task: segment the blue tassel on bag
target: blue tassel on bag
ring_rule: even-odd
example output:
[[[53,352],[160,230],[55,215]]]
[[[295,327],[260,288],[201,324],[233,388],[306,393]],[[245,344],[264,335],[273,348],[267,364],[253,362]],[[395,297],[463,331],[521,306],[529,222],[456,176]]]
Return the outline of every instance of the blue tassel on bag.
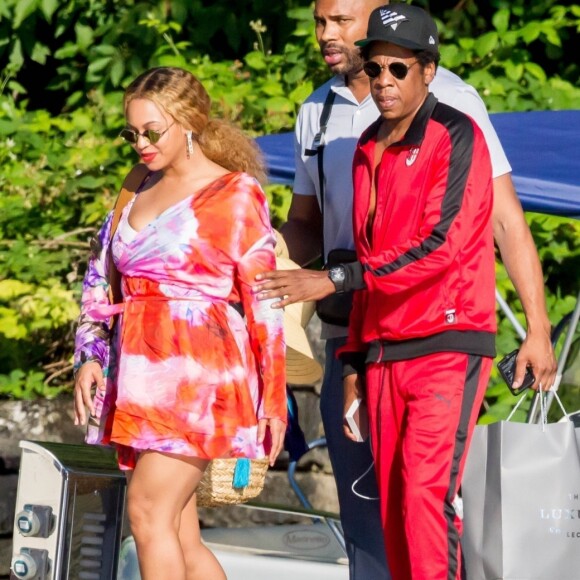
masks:
[[[246,458],[238,458],[234,469],[233,480],[233,488],[240,489],[248,486],[250,478],[251,464],[250,459]]]

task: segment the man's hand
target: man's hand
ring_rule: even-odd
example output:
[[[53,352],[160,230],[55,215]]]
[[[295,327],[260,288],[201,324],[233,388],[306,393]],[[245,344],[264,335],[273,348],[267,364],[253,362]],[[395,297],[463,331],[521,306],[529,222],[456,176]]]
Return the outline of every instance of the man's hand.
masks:
[[[515,379],[513,384],[515,388],[522,384],[525,374],[526,367],[531,366],[536,380],[531,388],[535,390],[541,389],[545,391],[549,390],[554,383],[557,369],[557,363],[551,343],[548,330],[540,333],[528,332],[526,337],[519,350],[516,365]]]
[[[98,362],[91,361],[83,364],[79,369],[75,377],[74,394],[74,401],[75,405],[74,420],[74,425],[84,425],[86,421],[86,413],[85,408],[88,407],[90,414],[94,415],[95,411],[93,402],[92,391],[93,385],[104,391],[106,387],[101,366]]]
[[[343,417],[345,417],[347,412],[356,398],[360,398],[363,402],[365,399],[365,393],[364,380],[357,374],[351,374],[344,378],[343,385]],[[357,442],[357,437],[353,434],[345,419],[343,422],[343,428],[345,436],[353,442]]]
[[[282,308],[288,304],[321,299],[335,292],[335,288],[326,271],[322,271],[303,269],[292,269],[263,272],[255,277],[259,282],[252,290],[258,294],[258,300],[281,298],[272,304],[272,308]]]

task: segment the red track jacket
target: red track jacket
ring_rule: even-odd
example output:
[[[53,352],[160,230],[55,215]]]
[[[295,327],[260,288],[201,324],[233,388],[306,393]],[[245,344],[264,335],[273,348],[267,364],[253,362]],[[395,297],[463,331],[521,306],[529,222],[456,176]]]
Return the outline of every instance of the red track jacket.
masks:
[[[359,141],[353,163],[354,195],[353,222],[355,243],[359,262],[346,266],[347,276],[345,288],[366,288],[356,292],[350,322],[348,343],[342,352],[367,352],[366,361],[401,360],[436,352],[451,351],[495,357],[495,267],[491,216],[493,203],[491,164],[485,140],[479,128],[470,117],[438,101],[431,93],[418,112],[403,140],[387,147],[377,171],[377,199],[371,239],[367,237],[367,222],[376,136],[381,119],[371,125]]]

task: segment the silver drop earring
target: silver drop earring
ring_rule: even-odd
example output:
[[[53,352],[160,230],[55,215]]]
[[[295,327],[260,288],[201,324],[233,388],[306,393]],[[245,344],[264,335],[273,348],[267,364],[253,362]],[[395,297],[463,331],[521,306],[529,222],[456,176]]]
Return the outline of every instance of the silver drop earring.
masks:
[[[187,158],[190,159],[190,158],[193,153],[193,135],[192,131],[187,131],[186,134],[186,148]]]

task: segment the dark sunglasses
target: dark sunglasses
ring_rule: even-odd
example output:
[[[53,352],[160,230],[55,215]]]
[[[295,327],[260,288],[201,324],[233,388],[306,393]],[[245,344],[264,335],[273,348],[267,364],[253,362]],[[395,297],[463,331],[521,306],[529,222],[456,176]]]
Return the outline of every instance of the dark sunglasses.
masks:
[[[412,64],[408,66],[402,62],[392,62],[387,65],[382,65],[373,61],[368,61],[363,64],[363,69],[367,76],[372,79],[378,78],[383,70],[388,68],[391,75],[398,80],[404,80],[406,77],[410,68],[415,65],[418,61],[413,62]]]
[[[173,125],[175,123],[171,123],[164,131],[158,131],[149,129],[141,133],[135,131],[127,128],[124,128],[118,135],[127,142],[131,144],[136,144],[140,136],[145,138],[152,144],[156,144],[163,136]]]

